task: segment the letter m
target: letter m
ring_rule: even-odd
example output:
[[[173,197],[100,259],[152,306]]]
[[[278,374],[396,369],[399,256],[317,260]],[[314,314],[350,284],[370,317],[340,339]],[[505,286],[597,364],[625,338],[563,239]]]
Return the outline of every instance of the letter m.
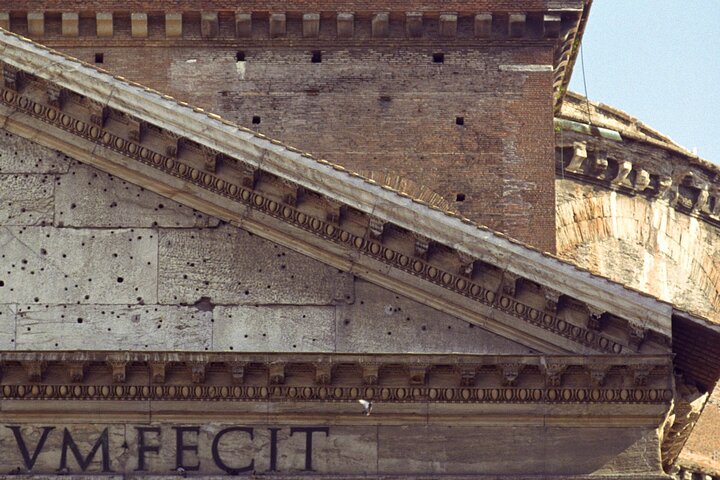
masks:
[[[67,468],[67,453],[69,448],[82,471],[85,472],[90,464],[93,460],[98,450],[102,447],[102,472],[111,472],[110,468],[109,447],[109,439],[108,428],[105,428],[91,450],[84,459],[78,447],[67,428],[64,429],[60,466],[60,469]]]

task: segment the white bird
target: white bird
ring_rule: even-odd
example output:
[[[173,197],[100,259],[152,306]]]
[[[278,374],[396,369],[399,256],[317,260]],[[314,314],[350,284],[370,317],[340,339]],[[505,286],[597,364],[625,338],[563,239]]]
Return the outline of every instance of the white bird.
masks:
[[[180,476],[185,477],[186,477],[187,474],[186,469],[180,466],[180,467],[177,468],[176,471]]]
[[[370,401],[362,399],[359,399],[358,402],[362,405],[363,409],[363,414],[367,416],[369,416],[371,413],[373,407],[373,403]]]

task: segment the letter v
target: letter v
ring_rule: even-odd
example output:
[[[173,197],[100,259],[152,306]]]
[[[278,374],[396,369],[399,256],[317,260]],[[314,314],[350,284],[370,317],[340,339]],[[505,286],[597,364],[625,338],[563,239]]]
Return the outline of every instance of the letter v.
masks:
[[[31,471],[47,439],[48,435],[55,427],[48,427],[50,426],[43,427],[43,431],[32,456],[30,458],[28,450],[20,430],[20,426],[5,426],[12,430],[19,449],[24,461],[26,468]]]

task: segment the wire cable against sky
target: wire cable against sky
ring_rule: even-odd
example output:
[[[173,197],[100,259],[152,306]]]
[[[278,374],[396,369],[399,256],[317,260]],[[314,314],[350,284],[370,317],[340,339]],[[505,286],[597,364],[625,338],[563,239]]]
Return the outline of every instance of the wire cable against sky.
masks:
[[[585,98],[586,98],[587,113],[588,117],[588,122],[592,127],[592,122],[591,115],[589,99],[586,79],[585,68],[584,58],[583,51],[584,50],[582,45],[580,45],[580,49],[581,65],[583,81]]]

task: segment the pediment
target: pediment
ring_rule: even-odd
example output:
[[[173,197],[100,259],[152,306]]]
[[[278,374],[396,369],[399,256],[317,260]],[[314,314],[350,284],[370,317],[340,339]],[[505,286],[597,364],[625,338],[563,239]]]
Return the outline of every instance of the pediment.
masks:
[[[177,211],[186,210],[181,224],[211,222],[214,217],[236,228],[223,227],[231,247],[243,230],[337,272],[340,278],[351,277],[421,305],[526,348],[546,353],[621,354],[666,352],[669,347],[671,307],[478,226],[452,212],[444,212],[408,195],[286,146],[212,115],[109,75],[12,35],[0,33],[4,52],[5,83],[0,92],[0,117],[5,130],[58,150],[121,180],[178,202]],[[173,273],[173,301],[190,304],[202,288],[185,297],[180,268]],[[342,301],[342,280],[332,279],[326,283],[341,290],[331,295]],[[208,246],[197,241],[194,251],[200,259]],[[150,241],[149,236],[135,235],[135,244]],[[162,251],[163,243],[172,239],[156,238]],[[78,214],[68,210],[63,220]],[[216,277],[203,279],[209,287]],[[188,246],[190,238],[178,243]]]

